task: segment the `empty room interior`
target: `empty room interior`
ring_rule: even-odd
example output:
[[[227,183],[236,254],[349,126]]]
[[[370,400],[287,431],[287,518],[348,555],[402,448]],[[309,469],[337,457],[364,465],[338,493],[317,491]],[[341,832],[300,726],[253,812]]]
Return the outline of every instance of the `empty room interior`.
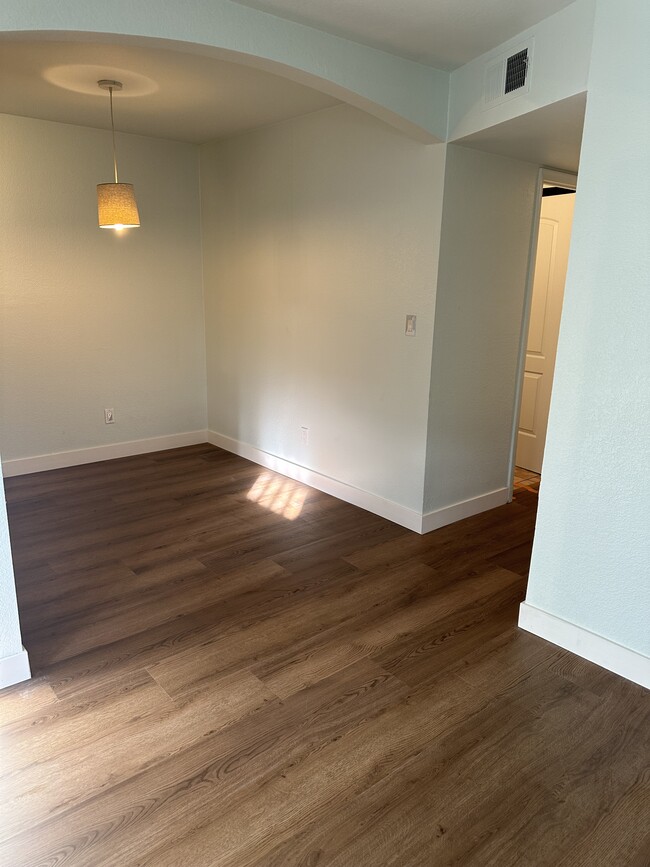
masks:
[[[0,7],[0,810],[0,864],[231,867],[442,867],[448,865],[635,867],[650,864],[650,338],[650,51],[650,6],[643,0],[434,0],[318,0],[60,1],[54,4],[5,0]]]

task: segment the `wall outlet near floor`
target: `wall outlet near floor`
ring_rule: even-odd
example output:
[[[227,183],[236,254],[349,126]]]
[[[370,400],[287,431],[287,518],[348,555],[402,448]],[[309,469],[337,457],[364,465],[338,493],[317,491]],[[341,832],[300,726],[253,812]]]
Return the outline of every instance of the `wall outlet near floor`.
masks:
[[[113,408],[105,408],[104,410],[105,424],[111,424],[115,423],[114,411]]]
[[[305,426],[300,426],[300,437],[302,445],[308,445],[309,441],[309,428]]]

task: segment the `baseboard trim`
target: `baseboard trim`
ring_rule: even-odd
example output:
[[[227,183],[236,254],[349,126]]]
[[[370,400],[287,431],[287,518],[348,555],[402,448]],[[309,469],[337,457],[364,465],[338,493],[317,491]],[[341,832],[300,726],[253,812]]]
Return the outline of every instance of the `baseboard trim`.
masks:
[[[425,534],[444,526],[472,516],[507,503],[509,498],[509,488],[501,488],[490,492],[423,514],[421,532]]]
[[[650,689],[650,658],[579,626],[525,602],[520,605],[519,627],[629,680]]]
[[[256,447],[211,430],[207,434],[207,441],[216,446],[245,458],[259,465],[272,470],[356,506],[378,515],[416,532],[421,533],[422,518],[421,514],[402,505],[350,485],[264,451]]]
[[[203,443],[207,442],[207,430],[188,432],[155,437],[74,450],[3,461],[2,468],[5,477],[15,476],[102,461]]]
[[[23,647],[22,651],[9,657],[0,658],[0,689],[2,689],[27,680],[31,679],[31,673],[27,651]]]

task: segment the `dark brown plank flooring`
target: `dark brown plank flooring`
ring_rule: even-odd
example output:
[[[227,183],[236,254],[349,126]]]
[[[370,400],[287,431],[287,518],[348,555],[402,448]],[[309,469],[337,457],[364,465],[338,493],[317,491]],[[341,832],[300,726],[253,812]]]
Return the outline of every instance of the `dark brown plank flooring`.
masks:
[[[516,628],[518,604],[524,596],[537,496],[526,487],[518,489],[513,503],[422,537],[213,447],[200,446],[6,480],[24,638],[36,677],[0,694],[0,865],[23,865],[181,865],[225,867],[426,867],[442,865],[649,865],[650,707],[646,691]]]

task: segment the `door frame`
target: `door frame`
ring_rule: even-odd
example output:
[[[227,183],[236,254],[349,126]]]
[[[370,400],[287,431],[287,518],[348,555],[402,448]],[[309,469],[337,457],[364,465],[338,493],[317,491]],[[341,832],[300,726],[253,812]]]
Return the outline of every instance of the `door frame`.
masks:
[[[515,391],[507,478],[508,502],[512,502],[514,487],[514,471],[516,464],[517,437],[522,396],[532,301],[532,297],[542,205],[542,194],[544,183],[573,190],[577,188],[577,174],[550,168],[542,167],[539,171],[535,198],[524,300],[515,382]]]

